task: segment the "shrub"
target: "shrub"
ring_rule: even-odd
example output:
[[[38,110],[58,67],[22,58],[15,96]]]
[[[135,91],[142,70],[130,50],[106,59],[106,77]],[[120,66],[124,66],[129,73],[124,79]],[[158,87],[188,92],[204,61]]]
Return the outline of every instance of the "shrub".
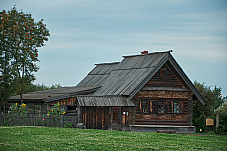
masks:
[[[49,111],[47,115],[49,116],[50,115],[62,115],[66,113],[64,109],[63,110],[58,102],[57,104],[55,104],[53,109]]]
[[[224,126],[220,124],[215,130],[215,133],[218,134],[226,134],[227,128]]]
[[[27,114],[28,113],[27,109],[26,104],[23,104],[25,103],[18,105],[16,102],[15,104],[11,104],[13,105],[9,107],[8,115],[9,114],[19,114],[17,113],[22,114]]]
[[[72,123],[68,123],[64,125],[64,128],[74,128],[74,124]]]

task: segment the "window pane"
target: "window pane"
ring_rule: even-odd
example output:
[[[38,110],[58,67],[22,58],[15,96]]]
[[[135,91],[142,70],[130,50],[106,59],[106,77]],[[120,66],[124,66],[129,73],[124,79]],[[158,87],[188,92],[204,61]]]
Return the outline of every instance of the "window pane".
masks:
[[[143,101],[143,113],[148,113],[148,107],[149,109],[148,101]]]
[[[164,113],[163,103],[164,102],[160,101],[158,103],[158,113],[162,114],[163,113]]]
[[[179,112],[179,102],[174,102],[174,113],[178,114]]]

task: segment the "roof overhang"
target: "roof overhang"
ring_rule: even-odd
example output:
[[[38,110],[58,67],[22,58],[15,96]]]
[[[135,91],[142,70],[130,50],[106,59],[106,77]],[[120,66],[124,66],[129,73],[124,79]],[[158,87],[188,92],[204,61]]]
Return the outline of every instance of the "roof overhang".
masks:
[[[95,87],[93,87],[89,89],[79,91],[68,94],[63,95],[55,97],[47,98],[44,99],[44,100],[46,103],[58,100],[60,100],[70,98],[78,96],[76,95],[81,95],[89,93],[94,93],[98,89],[101,87],[99,86]]]
[[[34,92],[29,93],[25,94],[23,94],[23,101],[26,102],[31,102],[29,103],[36,102],[48,102],[65,99],[75,97],[76,95],[80,95],[91,94],[95,92],[98,88],[101,88],[98,86],[94,87],[64,87],[56,89],[47,90]],[[16,95],[11,97],[9,102],[20,102],[20,95]]]
[[[127,99],[127,97],[121,96],[76,96],[77,98],[77,100],[80,106],[85,107],[85,106],[87,107],[91,106],[89,107],[98,107],[96,106],[102,107],[106,107],[106,106],[110,107],[117,106],[115,107],[120,106],[135,106],[135,105],[132,101]]]

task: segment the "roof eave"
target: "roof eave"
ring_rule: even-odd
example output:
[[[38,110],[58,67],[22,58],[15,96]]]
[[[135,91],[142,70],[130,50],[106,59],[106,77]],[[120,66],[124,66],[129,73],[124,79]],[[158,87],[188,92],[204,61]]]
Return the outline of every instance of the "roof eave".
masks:
[[[168,57],[168,59],[171,64],[174,68],[179,74],[181,77],[185,82],[191,90],[195,95],[200,102],[204,105],[205,105],[203,96],[202,96],[191,81],[184,72],[183,70],[172,56],[171,53]]]

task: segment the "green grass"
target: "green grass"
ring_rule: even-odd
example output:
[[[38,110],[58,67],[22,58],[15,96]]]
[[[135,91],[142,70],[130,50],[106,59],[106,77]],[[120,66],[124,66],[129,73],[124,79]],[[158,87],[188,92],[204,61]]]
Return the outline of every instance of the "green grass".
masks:
[[[114,131],[103,130],[85,129],[87,130],[65,128],[27,127],[0,127],[0,150],[5,151],[15,150],[19,151],[24,150],[227,150],[227,136],[218,135],[194,134],[164,134],[154,133],[136,132]]]

